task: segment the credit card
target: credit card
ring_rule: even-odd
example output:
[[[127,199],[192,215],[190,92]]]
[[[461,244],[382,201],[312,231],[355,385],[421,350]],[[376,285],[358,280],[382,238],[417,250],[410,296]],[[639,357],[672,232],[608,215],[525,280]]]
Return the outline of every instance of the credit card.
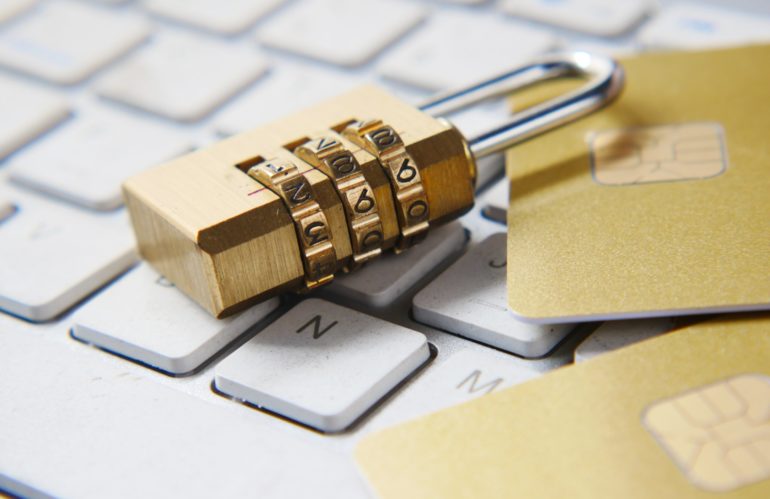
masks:
[[[622,95],[608,107],[595,114],[511,149],[507,154],[507,169],[511,184],[508,217],[508,301],[510,311],[527,322],[551,323],[770,309],[770,111],[770,44],[719,51],[647,54],[624,60],[626,87]]]
[[[762,498],[770,498],[770,314],[723,317],[693,325],[575,365],[562,368],[538,378],[368,436],[356,448],[357,463],[377,495],[384,498],[418,497],[423,498],[487,497],[558,498]]]

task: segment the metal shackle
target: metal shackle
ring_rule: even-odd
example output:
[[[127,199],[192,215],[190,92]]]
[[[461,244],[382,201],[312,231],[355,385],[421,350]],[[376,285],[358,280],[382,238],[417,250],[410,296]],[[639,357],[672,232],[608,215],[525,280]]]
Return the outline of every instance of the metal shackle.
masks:
[[[468,108],[480,102],[495,98],[551,80],[572,77],[588,78],[587,82],[579,88],[547,101],[515,113],[507,120],[467,140],[472,154],[476,159],[496,153],[542,133],[575,120],[605,105],[615,98],[623,88],[624,78],[623,68],[613,59],[584,52],[570,52],[546,55],[528,64],[465,88],[438,94],[418,107],[435,118]]]

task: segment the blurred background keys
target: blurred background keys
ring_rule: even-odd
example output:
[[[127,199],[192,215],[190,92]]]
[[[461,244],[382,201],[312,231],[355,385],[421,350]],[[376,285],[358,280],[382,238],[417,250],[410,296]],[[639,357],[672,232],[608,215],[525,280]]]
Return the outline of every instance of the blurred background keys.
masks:
[[[114,16],[99,9],[77,2],[58,2],[47,4],[33,15],[22,18],[0,34],[0,65],[60,84],[74,84],[88,77],[98,69],[121,55],[147,37],[149,30],[148,24],[136,15]]]
[[[480,15],[465,13],[435,14],[425,25],[418,28],[403,46],[397,48],[384,59],[378,70],[383,76],[433,91],[452,89],[496,75],[501,72],[500,57],[503,46],[507,67],[514,67],[530,60],[535,56],[555,46],[556,39],[545,31],[503,20],[498,16]]]
[[[173,34],[156,38],[151,45],[138,52],[109,72],[97,85],[98,92],[105,97],[178,121],[189,122],[198,120],[250,83],[265,71],[267,64],[257,51],[244,48],[235,49],[225,44],[205,38],[186,34]]]
[[[4,0],[0,5],[0,23],[10,19],[15,16],[20,14],[34,5],[36,0]]]
[[[280,5],[285,0],[263,0],[256,2],[252,0],[229,0],[224,3],[220,0],[146,0],[142,3],[151,13],[179,22],[220,34],[231,35],[244,31],[261,17]]]
[[[542,22],[552,24],[598,36],[617,36],[628,30],[640,21],[643,17],[653,6],[653,0],[626,0],[611,2],[596,0],[505,0],[501,3],[503,10],[512,14],[530,18]]]
[[[689,49],[733,46],[737,45],[770,41],[770,20],[764,17],[713,7],[699,3],[681,3],[666,8],[654,19],[640,30],[639,37],[640,42],[649,48],[666,48]]]
[[[176,156],[192,148],[189,138],[177,130],[149,120],[101,107],[93,107],[53,132],[45,143],[14,158],[10,167],[10,178],[14,182],[88,208],[98,210],[111,210],[122,206],[121,182],[132,174]]]
[[[223,109],[215,119],[215,128],[221,135],[232,135],[272,121],[286,114],[296,112],[314,103],[328,98],[350,89],[356,85],[356,79],[326,69],[302,67],[295,65],[287,64],[279,68],[272,69],[264,76],[256,87],[237,97]]]
[[[396,0],[300,0],[276,16],[258,33],[258,40],[267,45],[342,66],[356,66],[364,63],[396,40],[423,19],[425,11],[421,5]]]
[[[69,107],[66,100],[61,96],[41,86],[33,85],[4,76],[0,73],[0,104],[2,108],[0,115],[0,161],[17,149],[38,136],[65,118],[69,112]]]

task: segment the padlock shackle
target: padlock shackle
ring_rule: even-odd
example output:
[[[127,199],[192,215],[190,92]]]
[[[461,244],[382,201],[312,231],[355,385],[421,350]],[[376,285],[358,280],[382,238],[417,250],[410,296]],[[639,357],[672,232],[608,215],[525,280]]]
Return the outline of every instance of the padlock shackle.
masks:
[[[623,87],[624,75],[623,68],[613,59],[584,52],[570,52],[544,56],[532,63],[462,89],[439,94],[420,106],[421,110],[435,117],[439,117],[467,108],[480,102],[526,88],[552,79],[568,77],[587,77],[588,81],[581,87],[558,97],[515,113],[506,121],[489,130],[468,139],[470,150],[476,159],[496,153],[544,132],[575,120],[605,105],[618,95]]]

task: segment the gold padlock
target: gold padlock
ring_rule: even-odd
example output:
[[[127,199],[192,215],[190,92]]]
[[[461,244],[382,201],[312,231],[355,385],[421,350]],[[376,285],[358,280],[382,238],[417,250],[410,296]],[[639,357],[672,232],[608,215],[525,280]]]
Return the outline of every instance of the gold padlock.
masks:
[[[278,293],[311,289],[331,281],[336,271],[354,269],[389,249],[404,250],[424,238],[429,228],[460,216],[473,206],[477,158],[499,152],[511,145],[597,109],[617,95],[622,85],[622,70],[613,60],[581,53],[552,56],[465,89],[440,95],[417,109],[372,86],[365,86],[280,120],[230,138],[145,171],[127,180],[122,187],[141,255],[170,281],[218,318],[224,317]],[[590,78],[582,88],[514,115],[509,121],[468,140],[442,116],[489,98],[497,97],[541,81],[565,76]]]

